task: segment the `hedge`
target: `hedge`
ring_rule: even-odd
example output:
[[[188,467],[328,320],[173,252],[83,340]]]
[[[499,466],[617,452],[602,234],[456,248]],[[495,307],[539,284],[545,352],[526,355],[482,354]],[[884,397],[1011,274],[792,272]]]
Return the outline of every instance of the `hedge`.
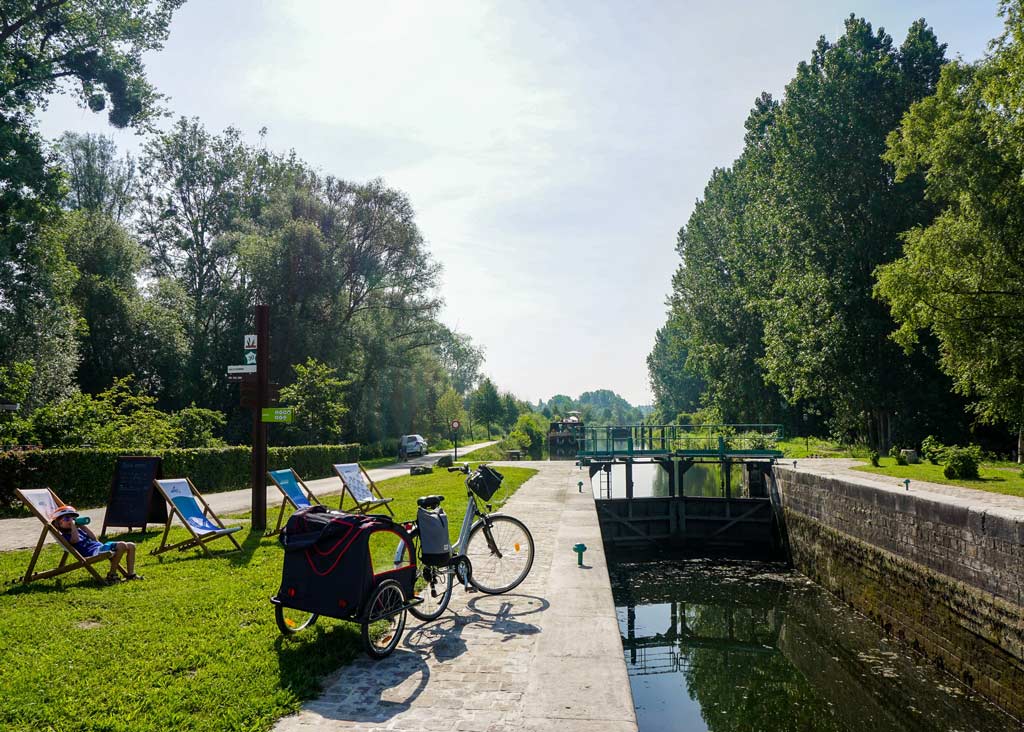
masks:
[[[0,516],[29,515],[14,495],[14,488],[51,487],[62,500],[79,508],[99,507],[106,504],[117,457],[123,455],[154,455],[163,458],[163,474],[167,477],[189,477],[202,494],[242,489],[250,486],[251,448],[247,446],[232,447],[131,451],[111,449],[55,449],[0,452]],[[289,447],[269,447],[268,452],[268,470],[290,467],[305,479],[316,479],[331,476],[334,463],[353,462],[368,456],[362,455],[359,443],[340,445],[316,445]]]

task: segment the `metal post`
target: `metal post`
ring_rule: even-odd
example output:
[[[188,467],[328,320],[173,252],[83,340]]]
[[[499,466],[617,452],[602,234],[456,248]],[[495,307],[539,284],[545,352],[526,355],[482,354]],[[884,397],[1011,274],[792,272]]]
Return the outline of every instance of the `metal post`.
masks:
[[[262,409],[268,405],[268,390],[270,361],[269,336],[269,305],[256,305],[255,310],[255,320],[257,339],[257,398],[253,413],[252,483],[252,503],[251,530],[262,531],[266,529],[266,484],[267,462],[267,427],[262,421]]]
[[[632,499],[634,486],[633,479],[633,464],[631,459],[626,459],[625,465],[626,495],[627,499]]]

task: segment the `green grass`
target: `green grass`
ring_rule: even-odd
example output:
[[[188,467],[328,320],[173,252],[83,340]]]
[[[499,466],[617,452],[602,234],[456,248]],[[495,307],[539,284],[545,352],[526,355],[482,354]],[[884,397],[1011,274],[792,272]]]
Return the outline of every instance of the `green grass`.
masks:
[[[865,445],[845,445],[835,442],[814,437],[804,438],[799,436],[777,442],[777,449],[783,452],[786,458],[796,458],[820,457],[829,458],[867,458],[871,450]]]
[[[276,538],[244,530],[236,534],[244,550],[207,559],[195,550],[152,557],[147,553],[159,543],[159,534],[124,536],[139,543],[138,570],[146,580],[98,587],[82,569],[54,579],[6,588],[0,597],[0,729],[72,731],[264,730],[319,692],[322,678],[363,652],[357,624],[322,618],[313,629],[290,639],[280,636],[268,598],[278,590],[283,553]],[[404,476],[379,483],[399,519],[415,517],[415,497],[433,493],[443,494],[454,534],[467,504],[461,475],[444,472],[423,476]],[[31,551],[0,553],[0,579],[12,579],[24,573]],[[510,494],[537,471],[522,468],[502,468]],[[60,555],[52,545],[43,553],[41,568],[55,567]],[[228,541],[220,539],[210,547],[231,548]],[[171,538],[186,538],[184,529],[175,529]],[[268,514],[269,526],[276,518],[276,505]]]
[[[500,448],[497,443],[492,445],[478,449],[466,454],[459,453],[459,462],[466,461],[502,461],[507,459],[506,451]]]
[[[910,479],[912,489],[914,481],[921,481],[958,486],[1008,495],[1024,496],[1024,480],[1021,476],[1019,467],[1011,463],[983,464],[979,467],[980,480],[958,480],[946,478],[943,474],[943,466],[926,463],[903,466],[897,465],[894,458],[880,458],[880,467],[876,468],[870,465],[860,466],[853,469],[875,474],[889,476],[899,480]],[[1012,468],[1004,467],[1012,464]]]
[[[396,463],[396,458],[392,456],[384,457],[364,460],[360,460],[359,464],[368,470],[392,465]]]

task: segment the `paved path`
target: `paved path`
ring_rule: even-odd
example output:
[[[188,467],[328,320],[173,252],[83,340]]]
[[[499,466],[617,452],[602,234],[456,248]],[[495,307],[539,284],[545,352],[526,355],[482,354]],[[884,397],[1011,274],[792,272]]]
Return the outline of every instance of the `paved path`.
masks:
[[[929,497],[936,502],[969,506],[976,510],[1020,519],[1024,513],[1024,497],[1008,495],[950,485],[911,480],[910,492]],[[906,488],[901,479],[852,469],[869,463],[863,460],[844,458],[783,460],[779,461],[780,466],[787,468],[795,463],[797,471],[842,478],[892,491],[904,492]]]
[[[437,621],[423,624],[410,615],[403,642],[392,656],[377,663],[362,656],[327,680],[322,697],[305,705],[301,713],[280,720],[274,732],[327,732],[333,730],[407,730],[477,732],[636,732],[637,725],[592,494],[577,492],[578,473],[571,462],[523,462],[514,464],[538,469],[540,473],[521,487],[504,509],[529,525],[537,546],[534,567],[525,582],[510,594],[494,596],[466,592],[456,586],[449,610]],[[584,568],[578,568],[572,546],[581,541],[587,545]]]
[[[0,519],[0,552],[34,547],[38,541],[42,526],[35,517],[19,519]],[[252,503],[251,489],[205,494],[204,497],[217,515],[222,517],[226,514],[250,511]],[[420,464],[433,464],[441,455],[451,454],[453,450],[444,450],[422,457],[367,471],[372,479],[376,481],[407,474],[410,466]],[[341,493],[340,478],[330,477],[306,482],[315,495],[320,496]],[[82,510],[82,514],[91,518],[90,526],[97,533],[102,526],[105,508]],[[282,499],[280,490],[270,485],[267,489],[267,509],[279,506]],[[461,454],[489,445],[494,442],[486,442],[459,448]],[[110,531],[111,536],[116,534],[120,529],[115,528]],[[59,487],[55,487],[56,493],[60,495]],[[226,520],[226,524],[239,523]],[[51,542],[52,538],[48,537],[46,541]]]

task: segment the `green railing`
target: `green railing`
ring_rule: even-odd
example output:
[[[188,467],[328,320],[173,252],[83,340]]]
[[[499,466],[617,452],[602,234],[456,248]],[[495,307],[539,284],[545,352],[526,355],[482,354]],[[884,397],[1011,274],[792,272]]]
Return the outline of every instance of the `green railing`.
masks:
[[[713,425],[645,425],[586,427],[579,454],[584,457],[674,454],[720,455],[729,454],[743,454],[773,456],[781,455],[776,443],[784,438],[782,424],[717,424]]]

